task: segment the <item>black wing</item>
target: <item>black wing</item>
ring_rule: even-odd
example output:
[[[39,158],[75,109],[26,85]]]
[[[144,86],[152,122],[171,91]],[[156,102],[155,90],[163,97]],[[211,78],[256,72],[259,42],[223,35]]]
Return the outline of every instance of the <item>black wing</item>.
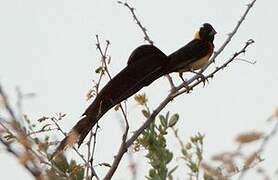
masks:
[[[197,39],[194,39],[186,45],[173,53],[169,55],[169,63],[167,67],[167,73],[179,71],[179,69],[183,69],[188,66],[194,62],[207,55],[212,52],[213,45],[209,44],[209,42],[205,42],[201,40]]]
[[[111,108],[122,101],[126,99],[137,92],[145,86],[147,86],[155,80],[165,74],[164,68],[168,62],[168,57],[161,51],[153,45],[143,45],[134,50],[131,54],[128,61],[128,65],[110,81],[106,84],[104,88],[100,91],[98,95],[94,101],[87,109],[83,115],[90,116],[94,111],[98,110],[98,114],[99,118],[106,112]]]

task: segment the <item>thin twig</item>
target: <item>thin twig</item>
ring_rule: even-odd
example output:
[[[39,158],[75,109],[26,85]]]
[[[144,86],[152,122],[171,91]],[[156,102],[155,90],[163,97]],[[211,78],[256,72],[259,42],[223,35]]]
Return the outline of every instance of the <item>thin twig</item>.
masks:
[[[237,32],[239,28],[245,19],[249,12],[253,6],[255,4],[256,0],[253,0],[251,3],[247,4],[247,8],[244,12],[240,19],[238,21],[236,25],[231,33],[229,33],[227,38],[219,49],[215,52],[213,56],[210,60],[210,62],[207,66],[203,68],[201,72],[203,72],[211,63],[215,62],[215,60],[220,53],[222,52],[232,39],[233,37]]]
[[[58,128],[50,128],[48,129],[42,129],[35,131],[29,132],[31,133],[26,134],[26,136],[31,136],[31,135],[43,133],[51,131],[58,130]]]
[[[248,63],[252,65],[256,64],[256,61],[250,61],[246,59],[240,58],[238,58],[234,60],[241,61]]]
[[[127,2],[117,1],[118,3],[123,5],[128,8],[132,15],[132,16],[136,23],[139,27],[142,32],[143,32],[144,36],[144,40],[146,40],[149,44],[153,45],[154,43],[151,39],[147,32],[147,30],[142,24],[136,15],[134,11],[135,11],[135,8],[129,5]],[[168,73],[167,75],[165,75],[168,80],[170,84],[171,90],[174,90],[175,88],[175,86],[171,77]]]
[[[130,11],[132,13],[133,19],[134,19],[136,23],[139,27],[143,33],[144,35],[144,40],[148,41],[151,45],[153,45],[153,41],[152,41],[147,33],[147,29],[145,27],[144,28],[142,24],[137,17],[135,13],[135,8],[131,7],[127,2],[117,1],[118,3],[123,5],[127,7]]]
[[[106,41],[106,47],[104,53],[102,50],[100,46],[100,43],[98,35],[96,35],[97,45],[97,47],[102,57],[102,60],[104,64],[105,73],[106,72],[110,80],[112,80],[112,77],[108,69],[108,68],[106,61],[106,57],[107,59],[106,55],[108,47],[110,44],[110,42],[108,41]],[[121,110],[123,116],[126,123],[126,131],[128,131],[129,127],[129,126],[126,113],[124,110],[124,109],[120,103],[119,106]]]
[[[125,145],[129,129],[129,125],[127,115],[123,107],[120,102],[119,106],[125,121],[126,127],[125,125],[125,130],[122,136],[122,142],[120,146],[121,151],[125,151],[126,153],[127,149]],[[111,42],[107,41],[105,51],[103,52],[102,48],[101,50],[100,41],[98,35],[96,35],[97,44],[97,48],[99,51],[101,55],[101,56],[104,66],[105,71],[111,81],[112,77],[109,71],[106,61],[106,55],[108,47],[110,43]],[[106,178],[107,177],[103,178],[106,179]],[[109,177],[108,179],[110,179]]]

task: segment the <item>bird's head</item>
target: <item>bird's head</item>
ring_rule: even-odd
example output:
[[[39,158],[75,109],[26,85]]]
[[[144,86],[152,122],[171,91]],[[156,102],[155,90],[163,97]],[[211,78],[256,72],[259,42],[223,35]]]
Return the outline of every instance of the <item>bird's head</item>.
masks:
[[[196,34],[195,37],[197,39],[199,39],[211,42],[212,43],[214,39],[215,34],[217,33],[213,27],[208,23],[204,23],[203,25]]]

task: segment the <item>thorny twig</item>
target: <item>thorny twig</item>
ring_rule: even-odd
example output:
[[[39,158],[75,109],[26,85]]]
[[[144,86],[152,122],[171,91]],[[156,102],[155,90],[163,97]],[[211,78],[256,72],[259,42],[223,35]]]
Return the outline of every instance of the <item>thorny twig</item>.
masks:
[[[132,13],[133,19],[134,19],[136,23],[139,27],[143,33],[144,35],[144,40],[148,41],[152,46],[154,42],[152,41],[147,33],[147,30],[142,24],[137,17],[135,13],[135,8],[131,7],[127,2],[117,1],[118,3],[123,5],[127,7],[130,11]]]
[[[129,9],[136,23],[139,27],[143,33],[144,35],[144,40],[146,40],[149,44],[153,45],[154,43],[150,38],[150,37],[147,32],[147,30],[142,24],[136,15],[134,11],[135,11],[135,8],[129,5],[127,2],[117,1],[118,3],[123,5]],[[175,86],[171,77],[168,73],[167,75],[165,75],[169,82],[170,86],[172,90],[175,89]]]
[[[107,62],[106,64],[107,54],[107,50],[110,43],[108,42],[110,41],[106,41],[106,45],[104,53],[102,49],[101,50],[100,41],[98,35],[96,35],[97,44],[97,48],[99,51],[101,55],[102,63],[103,63],[105,72],[107,73],[110,80],[112,79],[112,77],[108,69]],[[123,145],[126,141],[129,129],[129,125],[127,115],[126,113],[127,111],[126,107],[124,111],[124,109],[121,103],[117,106],[119,107],[124,118],[125,124],[124,132],[122,136],[122,143]],[[153,42],[147,37],[149,37],[146,32],[145,32],[147,39],[145,39],[151,43]],[[137,22],[138,20],[135,15],[133,11],[134,10],[130,10],[133,12],[134,16],[136,19]],[[126,6],[130,8],[130,6],[128,5]],[[139,24],[141,25],[140,21]],[[95,148],[94,146],[93,148]],[[93,159],[93,156],[92,157]]]
[[[127,147],[125,146],[128,133],[129,129],[129,125],[126,112],[125,113],[124,109],[120,103],[119,105],[120,109],[124,118],[125,122],[126,125],[125,130],[122,137],[122,142],[120,147],[121,151],[125,151],[125,152],[127,151]],[[111,81],[112,77],[108,69],[108,67],[106,61],[106,54],[108,47],[109,43],[110,45],[109,41],[105,41],[107,42],[106,47],[104,53],[100,46],[100,43],[98,35],[96,35],[97,44],[97,48],[99,51],[101,55],[102,60],[104,65],[104,69],[108,76]],[[104,179],[106,179],[105,177]],[[116,161],[116,158],[115,159]],[[119,160],[120,162],[120,159]]]
[[[97,41],[96,45],[101,55],[102,68],[103,68],[105,72],[108,76],[111,81],[112,77],[108,69],[107,60],[107,51],[110,44],[110,42],[108,41],[106,41],[106,45],[104,51],[101,49],[99,37],[100,36],[96,35],[96,41]],[[98,124],[95,131],[95,133],[94,133],[91,131],[90,137],[88,143],[88,152],[89,150],[88,157],[88,161],[93,167],[93,158],[95,150],[96,140],[96,132],[97,134]],[[125,122],[126,125],[124,135],[123,133],[122,141],[124,142],[126,141],[129,128],[128,120],[127,117],[126,113],[123,108],[121,104],[119,104],[119,106],[123,115]],[[92,153],[89,152],[91,152],[90,149],[91,144],[92,136],[94,136],[93,146]],[[98,92],[99,84],[102,76],[104,75],[101,75],[98,82],[97,89],[97,94]],[[88,177],[88,169],[86,172],[86,173]],[[103,72],[102,74],[104,74]]]
[[[106,64],[107,55],[106,57],[108,47],[110,44],[110,43],[107,39],[106,43],[106,47],[104,53],[102,50],[100,46],[100,43],[98,35],[96,35],[97,44],[97,48],[99,51],[102,57],[101,57],[104,64],[104,67],[105,71],[111,81],[112,77],[108,69],[107,62]],[[127,134],[129,129],[129,126],[126,111],[125,113],[124,109],[120,103],[119,106],[121,110],[123,116],[126,124],[126,128],[125,132],[123,136],[123,140],[126,139]]]

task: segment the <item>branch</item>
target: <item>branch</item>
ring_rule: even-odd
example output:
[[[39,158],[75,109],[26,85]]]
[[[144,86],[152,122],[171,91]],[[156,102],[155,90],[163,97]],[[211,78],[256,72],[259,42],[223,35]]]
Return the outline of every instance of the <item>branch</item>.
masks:
[[[142,24],[137,17],[134,11],[136,10],[132,7],[126,2],[125,3],[121,1],[117,1],[118,3],[123,5],[129,9],[136,23],[139,27],[143,33],[144,35],[144,40],[145,40],[150,43],[149,44],[153,45],[154,43],[150,38],[147,32],[147,30]],[[172,90],[175,89],[175,86],[171,77],[168,73],[167,75],[165,75],[169,82],[170,86]]]
[[[147,33],[147,29],[144,27],[135,14],[135,9],[128,4],[127,2],[117,1],[118,3],[123,5],[127,7],[130,11],[131,12],[134,19],[136,23],[139,27],[143,33],[144,35],[144,40],[148,41],[152,46],[154,42],[152,41]]]
[[[223,44],[218,50],[218,51],[215,52],[213,57],[211,58],[211,62],[214,62],[217,56],[222,52],[232,39],[233,37],[237,32],[239,28],[245,19],[250,10],[253,6],[255,4],[256,0],[253,0],[251,3],[247,4],[247,8],[240,19],[239,20],[235,27],[231,33],[229,33],[228,37]]]

